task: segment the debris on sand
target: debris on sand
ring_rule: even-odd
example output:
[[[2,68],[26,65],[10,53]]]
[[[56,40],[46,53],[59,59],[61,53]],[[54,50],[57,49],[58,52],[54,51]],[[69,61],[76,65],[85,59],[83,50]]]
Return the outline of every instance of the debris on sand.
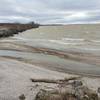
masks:
[[[94,91],[89,89],[85,86],[84,86],[82,82],[78,80],[75,80],[73,81],[69,84],[65,84],[63,87],[59,86],[58,88],[50,90],[51,89],[47,90],[49,89],[41,89],[37,94],[35,100],[100,100],[97,93]],[[60,83],[59,85],[61,85]]]

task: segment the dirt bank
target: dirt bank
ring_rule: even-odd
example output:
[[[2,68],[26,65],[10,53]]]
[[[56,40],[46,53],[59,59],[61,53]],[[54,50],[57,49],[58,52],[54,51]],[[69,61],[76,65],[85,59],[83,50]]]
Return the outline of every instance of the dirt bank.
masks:
[[[13,36],[15,34],[19,34],[17,33],[22,32],[29,29],[33,28],[37,28],[40,26],[37,24],[18,24],[12,23],[14,24],[6,23],[0,23],[0,37],[4,37]]]

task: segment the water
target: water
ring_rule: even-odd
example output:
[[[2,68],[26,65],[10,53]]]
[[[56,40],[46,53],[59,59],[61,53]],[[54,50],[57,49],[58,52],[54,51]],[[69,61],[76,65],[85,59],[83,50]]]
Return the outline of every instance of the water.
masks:
[[[51,70],[55,70],[64,72],[68,72],[82,74],[87,75],[98,76],[100,75],[99,71],[100,73],[100,26],[99,24],[97,24],[92,25],[77,25],[59,26],[41,26],[41,27],[36,29],[32,29],[9,38],[0,40],[0,42],[4,44],[5,46],[3,47],[2,45],[2,50],[0,50],[0,56],[15,57],[18,61],[18,58],[25,59],[32,63],[33,64],[40,64],[40,66],[51,69]],[[39,48],[44,50],[44,51],[38,52],[30,50],[30,46],[32,48]],[[59,55],[59,50],[62,53],[66,54],[69,57],[67,58],[61,57],[60,53]],[[51,54],[49,50],[53,50],[53,52],[55,53]],[[48,50],[45,51],[44,53],[45,49],[49,49]]]
[[[88,50],[89,49],[91,51],[97,51],[95,50],[99,51],[100,49],[100,25],[76,25],[78,26],[73,25],[71,26],[43,26],[38,29],[35,29],[24,32],[24,33],[14,37],[16,38],[24,41],[28,41],[29,45],[44,46],[53,48],[58,49],[56,48],[61,49],[72,48]]]

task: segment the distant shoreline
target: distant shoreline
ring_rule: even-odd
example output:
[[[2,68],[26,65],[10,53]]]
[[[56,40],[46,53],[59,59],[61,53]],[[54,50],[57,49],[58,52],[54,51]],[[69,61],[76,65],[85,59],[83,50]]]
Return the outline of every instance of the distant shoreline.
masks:
[[[82,23],[78,24],[40,24],[40,26],[72,26],[76,25],[74,26],[81,25],[100,25],[100,23],[89,23],[85,24],[87,23],[81,24]]]

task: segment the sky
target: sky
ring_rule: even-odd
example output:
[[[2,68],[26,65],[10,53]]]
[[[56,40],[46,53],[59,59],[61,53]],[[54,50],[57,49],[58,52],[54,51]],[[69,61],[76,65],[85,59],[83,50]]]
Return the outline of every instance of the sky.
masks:
[[[100,21],[100,0],[0,0],[0,22],[16,22],[27,23],[33,21],[38,22],[36,23],[47,24],[69,24],[86,23],[99,23]]]

